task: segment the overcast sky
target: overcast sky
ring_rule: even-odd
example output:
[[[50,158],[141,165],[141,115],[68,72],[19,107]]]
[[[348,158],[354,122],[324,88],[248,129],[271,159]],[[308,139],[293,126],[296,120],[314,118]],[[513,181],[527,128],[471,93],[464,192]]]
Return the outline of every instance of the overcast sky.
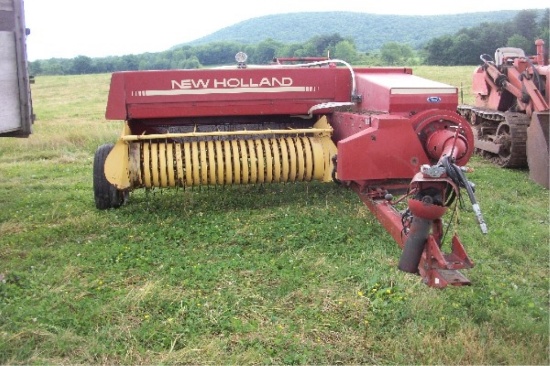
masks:
[[[507,0],[413,0],[391,1],[369,0],[158,0],[25,0],[26,26],[32,30],[27,40],[27,53],[30,61],[55,57],[68,58],[79,56],[99,57],[164,51],[175,45],[194,40],[241,21],[265,15],[300,12],[331,11],[348,11],[379,14],[420,15],[453,14],[504,10],[541,9],[549,7],[548,0],[511,1]]]

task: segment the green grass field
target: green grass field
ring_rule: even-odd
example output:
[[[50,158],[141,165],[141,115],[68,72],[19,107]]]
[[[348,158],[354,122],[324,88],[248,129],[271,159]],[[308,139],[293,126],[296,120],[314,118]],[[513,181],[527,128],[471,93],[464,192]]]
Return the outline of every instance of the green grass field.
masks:
[[[469,177],[477,186],[477,194],[490,234],[483,236],[468,205],[461,211],[458,232],[476,266],[465,272],[473,286],[436,289],[425,286],[419,277],[396,270],[400,249],[353,192],[334,184],[311,183],[190,189],[175,189],[132,192],[128,205],[116,210],[96,211],[92,189],[92,156],[99,145],[116,140],[122,128],[122,121],[103,121],[110,75],[38,77],[32,88],[36,119],[34,133],[29,139],[0,139],[0,364],[476,364],[549,365],[549,192],[530,181],[527,172],[498,169],[474,156]],[[415,74],[459,86],[464,83],[467,98],[472,67],[419,67]]]

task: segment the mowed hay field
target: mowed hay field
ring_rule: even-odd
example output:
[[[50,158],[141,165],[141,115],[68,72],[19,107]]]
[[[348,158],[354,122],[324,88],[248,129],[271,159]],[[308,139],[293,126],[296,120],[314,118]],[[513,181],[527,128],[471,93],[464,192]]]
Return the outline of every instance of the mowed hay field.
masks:
[[[308,183],[133,191],[127,205],[115,210],[96,211],[92,189],[92,161],[97,146],[117,140],[123,121],[104,121],[104,115],[110,75],[37,77],[32,92],[37,119],[32,137],[25,139],[0,139],[0,364],[502,364],[549,365],[549,192],[530,181],[526,171],[501,170],[474,156],[468,178],[476,183],[476,194],[489,229],[488,235],[482,235],[467,199],[460,212],[458,232],[476,267],[463,273],[473,281],[471,286],[436,289],[425,286],[419,277],[396,270],[401,251],[353,192],[335,184]],[[472,67],[418,67],[414,74],[464,87],[464,96],[469,98]]]

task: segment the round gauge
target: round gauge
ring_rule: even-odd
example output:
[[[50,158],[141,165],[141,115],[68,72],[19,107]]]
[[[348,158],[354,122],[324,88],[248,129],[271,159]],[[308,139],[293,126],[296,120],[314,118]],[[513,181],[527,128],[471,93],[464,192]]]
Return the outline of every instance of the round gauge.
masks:
[[[248,57],[246,53],[242,52],[238,52],[235,57],[235,58],[238,63],[242,63],[246,62],[246,61]]]

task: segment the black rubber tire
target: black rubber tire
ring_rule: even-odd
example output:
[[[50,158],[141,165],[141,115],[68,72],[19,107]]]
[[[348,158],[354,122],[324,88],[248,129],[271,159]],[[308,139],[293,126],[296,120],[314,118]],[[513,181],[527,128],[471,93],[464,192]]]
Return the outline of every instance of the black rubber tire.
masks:
[[[103,144],[96,150],[94,158],[93,169],[93,185],[96,208],[102,210],[113,208],[118,208],[125,203],[128,193],[125,191],[117,190],[115,186],[110,183],[105,177],[104,168],[106,158],[113,148],[114,144]]]

